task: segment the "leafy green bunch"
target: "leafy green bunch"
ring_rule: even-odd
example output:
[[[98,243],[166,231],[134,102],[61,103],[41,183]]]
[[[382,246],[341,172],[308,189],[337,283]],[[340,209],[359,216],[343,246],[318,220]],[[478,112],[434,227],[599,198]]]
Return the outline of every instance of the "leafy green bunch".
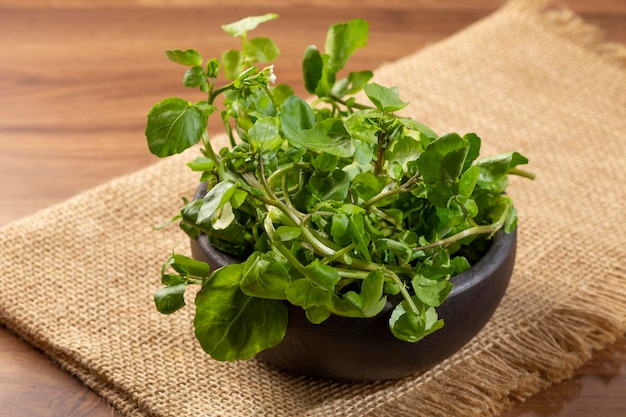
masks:
[[[207,94],[207,100],[192,102],[179,98],[167,98],[150,109],[146,130],[150,151],[161,157],[178,153],[200,142],[200,156],[188,164],[208,186],[205,198],[185,203],[176,219],[192,239],[206,233],[212,246],[241,258],[242,262],[211,271],[209,265],[174,252],[162,267],[162,288],[155,293],[156,307],[163,313],[172,313],[185,305],[184,292],[190,284],[202,285],[196,296],[195,334],[204,350],[217,360],[243,360],[279,343],[285,335],[288,317],[285,301],[303,308],[311,323],[323,323],[331,314],[364,319],[379,314],[389,300],[396,303],[389,320],[390,331],[399,339],[414,343],[443,326],[436,311],[451,291],[450,277],[465,271],[489,247],[489,238],[502,228],[509,233],[516,227],[516,211],[505,191],[510,173],[532,176],[518,168],[528,160],[515,152],[478,160],[481,141],[475,133],[438,135],[420,122],[395,114],[407,105],[395,89],[372,82],[372,71],[349,72],[345,77],[338,77],[353,53],[367,44],[368,22],[358,19],[330,26],[323,51],[312,45],[305,50],[303,65],[304,86],[313,97],[308,101],[295,95],[291,87],[277,84],[271,63],[280,53],[270,38],[248,38],[248,31],[278,16],[271,14],[243,19],[222,28],[242,41],[241,50],[232,50],[205,63],[196,50],[166,50],[168,58],[187,67],[182,84]],[[220,116],[232,146],[214,151],[207,135],[208,117]],[[224,100],[220,108],[215,102],[218,96]],[[226,81],[217,81],[221,73]]]

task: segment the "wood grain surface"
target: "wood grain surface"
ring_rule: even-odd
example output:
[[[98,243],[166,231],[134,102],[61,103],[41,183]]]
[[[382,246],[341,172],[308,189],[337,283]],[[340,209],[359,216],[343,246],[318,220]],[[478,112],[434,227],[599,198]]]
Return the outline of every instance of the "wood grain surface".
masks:
[[[309,0],[239,1],[221,0],[106,0],[95,2],[76,0],[0,0],[0,226],[14,221],[120,175],[126,174],[157,161],[147,150],[143,132],[147,110],[161,98],[180,93],[180,69],[163,58],[163,48],[196,48],[207,54],[222,52],[233,41],[220,30],[219,25],[250,15],[276,11],[282,18],[263,28],[263,34],[277,39],[283,53],[277,64],[281,81],[299,85],[301,54],[309,43],[322,44],[328,25],[355,17],[367,18],[371,26],[369,47],[357,53],[353,62],[356,68],[375,68],[446,37],[495,11],[505,0]],[[0,326],[0,417],[120,416],[99,397],[54,364],[44,355]],[[556,385],[515,408],[506,417],[557,416],[613,417],[626,416],[626,339],[597,354],[572,380]],[[605,31],[608,39],[626,44],[626,0],[561,0],[565,5]]]

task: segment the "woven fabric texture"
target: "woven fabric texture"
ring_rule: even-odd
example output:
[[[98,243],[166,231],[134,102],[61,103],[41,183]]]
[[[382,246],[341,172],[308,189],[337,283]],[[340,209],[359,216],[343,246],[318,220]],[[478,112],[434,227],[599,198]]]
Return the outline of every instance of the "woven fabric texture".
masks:
[[[401,97],[412,102],[406,113],[441,132],[476,132],[483,140],[482,156],[516,150],[528,156],[538,180],[513,179],[510,190],[520,214],[518,259],[511,285],[498,311],[483,331],[459,353],[425,373],[398,381],[371,383],[342,383],[288,375],[256,360],[234,363],[215,362],[200,350],[192,332],[193,293],[186,309],[169,317],[155,311],[151,295],[159,286],[159,267],[176,244],[179,253],[190,252],[184,234],[174,226],[158,232],[152,229],[177,212],[181,196],[191,196],[198,180],[183,163],[196,156],[189,153],[168,159],[131,175],[120,178],[0,229],[0,321],[43,351],[129,417],[210,416],[494,416],[549,385],[569,377],[597,349],[603,348],[626,331],[626,240],[624,236],[626,189],[626,53],[623,47],[603,42],[598,32],[567,11],[554,9],[545,1],[512,1],[499,11],[454,36],[379,69],[375,78],[385,85],[401,85]]]

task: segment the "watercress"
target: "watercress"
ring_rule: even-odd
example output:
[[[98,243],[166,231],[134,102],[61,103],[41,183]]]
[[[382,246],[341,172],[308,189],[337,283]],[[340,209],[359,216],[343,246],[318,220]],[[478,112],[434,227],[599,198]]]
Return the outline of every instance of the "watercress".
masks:
[[[195,333],[203,349],[217,360],[244,360],[282,341],[288,318],[285,302],[302,307],[311,323],[323,323],[331,314],[357,318],[373,317],[380,313],[390,296],[398,302],[389,320],[390,331],[399,339],[414,343],[443,326],[435,311],[451,291],[450,277],[468,269],[489,245],[489,238],[502,228],[509,233],[516,227],[516,212],[506,191],[509,173],[533,177],[518,167],[528,160],[517,152],[478,159],[482,140],[474,133],[438,135],[422,123],[395,114],[409,104],[401,99],[398,90],[372,82],[373,72],[366,70],[339,75],[354,52],[368,43],[368,22],[358,19],[330,26],[323,52],[313,45],[306,49],[302,68],[305,88],[312,96],[308,101],[295,95],[292,87],[277,83],[272,64],[280,50],[270,38],[251,38],[248,33],[260,24],[276,18],[274,14],[246,18],[222,27],[227,33],[241,39],[241,47],[205,61],[196,50],[165,50],[167,58],[186,67],[182,85],[202,91],[207,99],[195,102],[170,97],[154,105],[148,115],[146,134],[150,151],[161,158],[179,153],[199,143],[199,156],[187,165],[208,185],[204,199],[186,202],[175,219],[192,239],[204,232],[215,247],[239,257],[243,262],[211,271],[209,265],[174,252],[163,265],[161,279],[164,286],[155,293],[156,308],[163,313],[172,313],[185,305],[184,294],[188,285],[202,285],[196,297]],[[209,117],[220,117],[231,146],[215,151],[206,132]]]

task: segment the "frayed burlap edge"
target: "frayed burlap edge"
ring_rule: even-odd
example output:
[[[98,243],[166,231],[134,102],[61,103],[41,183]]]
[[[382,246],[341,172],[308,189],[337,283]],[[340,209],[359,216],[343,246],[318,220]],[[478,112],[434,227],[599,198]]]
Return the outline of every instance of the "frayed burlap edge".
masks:
[[[411,410],[419,409],[421,414],[427,416],[497,416],[523,401],[555,384],[571,378],[576,370],[591,358],[594,351],[603,349],[625,333],[626,293],[616,293],[615,289],[626,277],[615,279],[605,278],[600,286],[580,293],[571,302],[579,308],[557,308],[541,319],[531,323],[524,323],[517,333],[494,339],[490,345],[469,357],[447,363],[444,368],[432,369],[428,383],[387,403],[385,407],[366,415],[366,417],[388,417],[410,414]],[[452,394],[455,398],[454,405],[441,400],[443,396],[449,399]],[[590,298],[599,304],[588,304]]]

